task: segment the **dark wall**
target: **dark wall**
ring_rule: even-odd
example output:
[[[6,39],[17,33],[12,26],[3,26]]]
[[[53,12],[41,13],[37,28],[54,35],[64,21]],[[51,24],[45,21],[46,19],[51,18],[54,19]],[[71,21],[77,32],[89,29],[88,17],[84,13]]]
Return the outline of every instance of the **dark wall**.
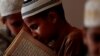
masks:
[[[65,15],[68,22],[72,25],[76,27],[77,27],[81,28],[83,25],[84,11],[84,5],[86,0],[65,0],[61,1],[63,2],[64,9],[65,11]]]

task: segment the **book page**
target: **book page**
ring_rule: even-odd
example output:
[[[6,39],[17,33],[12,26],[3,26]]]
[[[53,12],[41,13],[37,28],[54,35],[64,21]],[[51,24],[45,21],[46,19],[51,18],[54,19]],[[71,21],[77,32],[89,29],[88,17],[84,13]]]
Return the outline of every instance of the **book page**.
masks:
[[[56,56],[55,52],[40,42],[35,39],[29,34],[23,30],[22,29],[20,33],[19,33],[11,44],[6,51],[4,55],[5,56]]]

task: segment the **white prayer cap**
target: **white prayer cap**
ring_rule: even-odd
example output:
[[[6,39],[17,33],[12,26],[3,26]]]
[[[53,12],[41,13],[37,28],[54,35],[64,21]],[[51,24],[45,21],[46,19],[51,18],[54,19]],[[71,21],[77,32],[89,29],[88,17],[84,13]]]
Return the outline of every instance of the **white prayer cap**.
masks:
[[[96,27],[100,26],[100,2],[96,3],[92,2],[88,2],[85,6],[85,11],[84,24],[85,27]]]
[[[61,1],[59,0],[33,0],[27,1],[29,0],[24,0],[25,2],[22,9],[22,15],[23,19],[27,18],[28,17],[33,16],[45,10],[55,6],[61,4]]]
[[[1,16],[6,16],[16,13],[21,12],[22,4],[23,4],[23,0],[0,0],[0,12]]]

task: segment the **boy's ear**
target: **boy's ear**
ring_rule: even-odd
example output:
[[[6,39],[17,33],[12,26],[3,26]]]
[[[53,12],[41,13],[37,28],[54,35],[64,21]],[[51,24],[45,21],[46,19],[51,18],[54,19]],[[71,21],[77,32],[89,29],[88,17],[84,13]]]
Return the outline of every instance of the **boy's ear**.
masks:
[[[57,19],[59,18],[57,13],[54,11],[50,11],[48,14],[48,18],[49,22],[56,23]]]

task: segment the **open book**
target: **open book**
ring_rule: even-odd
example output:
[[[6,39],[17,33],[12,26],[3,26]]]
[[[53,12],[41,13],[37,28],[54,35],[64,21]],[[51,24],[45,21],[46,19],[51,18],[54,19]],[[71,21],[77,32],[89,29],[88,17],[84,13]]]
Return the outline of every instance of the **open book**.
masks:
[[[20,32],[15,38],[11,44],[5,52],[4,56],[56,56],[55,52],[40,42],[35,39],[29,34],[24,30],[22,29]]]

